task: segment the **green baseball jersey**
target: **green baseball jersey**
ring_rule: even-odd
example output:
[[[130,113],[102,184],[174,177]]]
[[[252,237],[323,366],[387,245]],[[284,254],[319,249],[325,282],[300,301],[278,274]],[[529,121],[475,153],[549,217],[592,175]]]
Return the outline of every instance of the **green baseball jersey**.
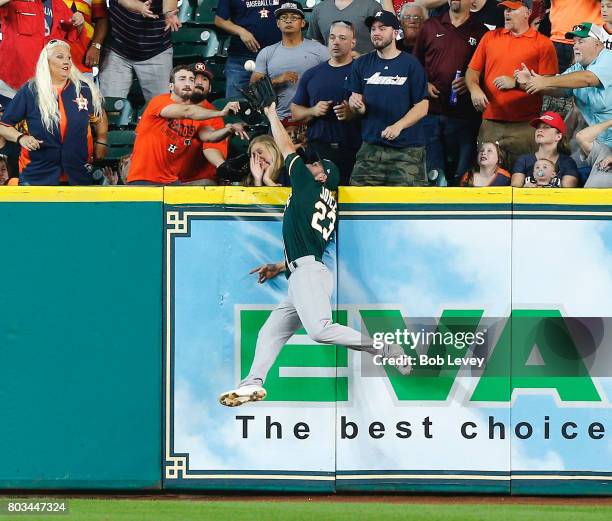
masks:
[[[337,187],[337,180],[331,179],[329,175],[326,184],[316,181],[304,162],[297,154],[293,153],[286,158],[285,165],[291,179],[292,192],[289,198],[285,209],[282,229],[285,252],[285,261],[288,263],[304,256],[313,255],[317,260],[321,261],[326,247],[335,229],[337,214],[337,203],[332,191],[328,186]]]

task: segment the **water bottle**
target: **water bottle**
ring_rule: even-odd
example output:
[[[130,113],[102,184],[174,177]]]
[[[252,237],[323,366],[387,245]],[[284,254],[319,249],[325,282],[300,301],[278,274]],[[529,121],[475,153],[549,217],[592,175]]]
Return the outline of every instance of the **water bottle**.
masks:
[[[456,105],[458,100],[458,96],[457,91],[453,88],[451,88],[451,92],[449,101],[450,105],[454,106]],[[461,76],[461,71],[457,69],[455,76],[455,80],[459,79]]]

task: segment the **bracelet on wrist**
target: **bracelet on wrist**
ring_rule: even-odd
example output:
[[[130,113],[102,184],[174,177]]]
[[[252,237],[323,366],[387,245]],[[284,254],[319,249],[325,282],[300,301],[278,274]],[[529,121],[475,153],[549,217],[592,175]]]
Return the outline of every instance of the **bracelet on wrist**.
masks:
[[[103,146],[108,147],[108,143],[100,141],[96,141],[98,140],[94,141],[95,144],[98,144]]]
[[[16,142],[17,145],[21,146],[20,141],[26,135],[25,133],[21,133],[17,138],[15,142]]]

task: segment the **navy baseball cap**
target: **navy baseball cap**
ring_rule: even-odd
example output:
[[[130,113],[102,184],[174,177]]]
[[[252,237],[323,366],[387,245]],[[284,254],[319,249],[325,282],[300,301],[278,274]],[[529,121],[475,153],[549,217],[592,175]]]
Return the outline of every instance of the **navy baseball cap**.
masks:
[[[365,25],[370,29],[374,22],[381,22],[385,26],[391,27],[396,30],[400,30],[400,23],[396,16],[392,13],[387,11],[382,10],[377,12],[374,16],[370,16],[365,19]]]

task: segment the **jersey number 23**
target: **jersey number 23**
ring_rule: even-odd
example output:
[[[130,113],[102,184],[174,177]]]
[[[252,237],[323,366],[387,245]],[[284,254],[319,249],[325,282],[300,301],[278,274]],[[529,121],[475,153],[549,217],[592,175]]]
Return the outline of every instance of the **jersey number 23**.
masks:
[[[311,226],[322,234],[324,240],[328,241],[335,227],[336,215],[336,208],[330,208],[322,201],[317,201],[315,205],[315,212],[312,217]],[[326,216],[329,221],[329,226],[327,227],[322,226],[321,221],[325,220]]]

